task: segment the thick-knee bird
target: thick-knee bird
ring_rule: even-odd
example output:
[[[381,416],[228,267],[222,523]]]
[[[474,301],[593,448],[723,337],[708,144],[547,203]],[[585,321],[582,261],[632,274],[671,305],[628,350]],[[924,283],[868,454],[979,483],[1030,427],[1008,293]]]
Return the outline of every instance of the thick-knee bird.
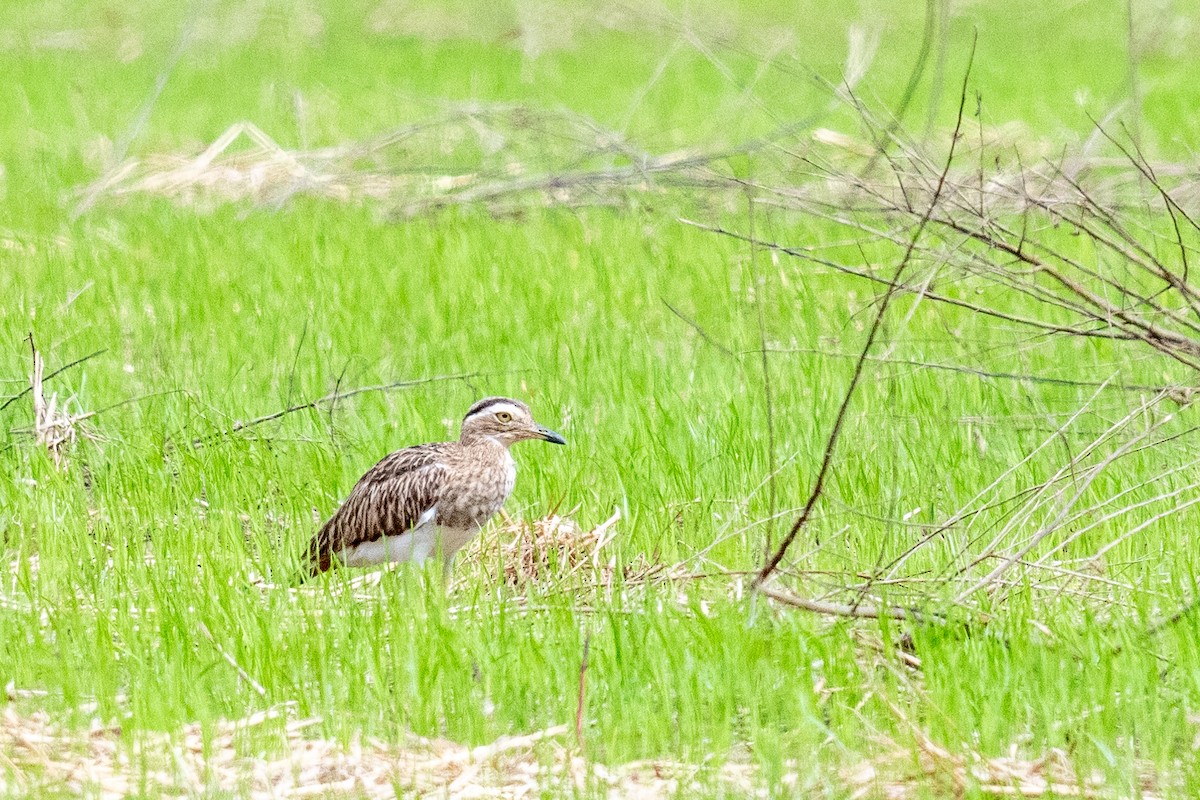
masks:
[[[315,575],[336,565],[365,566],[391,562],[422,562],[440,555],[448,572],[455,554],[473,538],[509,497],[515,485],[516,465],[508,449],[516,442],[533,438],[565,445],[563,436],[535,422],[528,406],[514,398],[490,397],[476,402],[464,416],[459,441],[431,443],[406,448],[387,455],[361,477],[343,504],[315,534],[309,548],[309,575]]]

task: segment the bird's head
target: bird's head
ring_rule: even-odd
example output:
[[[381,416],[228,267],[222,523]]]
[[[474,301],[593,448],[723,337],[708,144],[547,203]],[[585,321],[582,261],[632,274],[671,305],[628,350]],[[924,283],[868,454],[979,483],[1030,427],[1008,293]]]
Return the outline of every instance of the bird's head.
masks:
[[[537,423],[527,405],[517,400],[500,397],[489,397],[476,402],[468,411],[463,421],[460,440],[465,443],[491,439],[507,447],[518,441],[533,439],[539,439],[562,445],[567,441],[559,434]]]

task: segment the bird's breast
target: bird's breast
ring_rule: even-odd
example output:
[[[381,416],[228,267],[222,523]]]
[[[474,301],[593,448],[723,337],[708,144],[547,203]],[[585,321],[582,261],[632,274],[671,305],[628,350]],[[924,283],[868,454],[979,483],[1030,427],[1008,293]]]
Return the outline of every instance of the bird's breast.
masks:
[[[453,485],[447,485],[438,504],[437,521],[438,526],[460,529],[476,529],[485,524],[503,505],[514,488],[516,475],[515,462],[505,450],[502,458],[486,464],[476,464],[474,469],[462,470]]]

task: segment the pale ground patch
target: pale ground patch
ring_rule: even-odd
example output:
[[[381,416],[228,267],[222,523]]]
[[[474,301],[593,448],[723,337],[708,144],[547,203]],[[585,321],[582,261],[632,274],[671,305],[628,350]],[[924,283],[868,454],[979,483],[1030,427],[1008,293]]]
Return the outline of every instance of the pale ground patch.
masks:
[[[477,747],[413,736],[396,743],[357,737],[348,743],[306,736],[321,720],[291,718],[288,707],[275,707],[238,721],[210,726],[208,733],[195,723],[172,735],[144,734],[129,739],[120,726],[95,723],[83,733],[58,727],[44,711],[21,715],[10,704],[0,716],[0,793],[7,797],[37,796],[48,790],[109,800],[135,794],[165,797],[186,797],[224,791],[243,798],[362,797],[518,798],[585,794],[617,800],[652,800],[681,796],[769,797],[774,789],[804,793],[800,770],[814,767],[799,760],[789,762],[777,785],[769,786],[758,768],[742,760],[697,764],[656,759],[609,766],[588,762],[562,725],[525,735],[506,736]],[[975,753],[957,754],[920,735],[916,753],[888,742],[881,755],[840,770],[836,782],[849,798],[893,800],[933,796],[959,797],[969,792],[1018,797],[1157,798],[1150,769],[1143,769],[1123,787],[1108,786],[1100,773],[1080,776],[1066,752],[1056,749],[1036,757],[1021,756],[1016,746],[1005,756],[987,758]],[[29,696],[10,687],[9,698]]]
[[[975,752],[959,753],[953,752],[918,733],[916,753],[891,744],[878,756],[843,770],[842,776],[854,800],[905,800],[924,797],[961,797],[973,791],[983,795],[1030,798],[1053,797],[1113,798],[1136,797],[1146,800],[1158,800],[1152,768],[1141,764],[1136,775],[1129,776],[1128,786],[1117,787],[1110,786],[1100,772],[1082,775],[1065,750],[1054,748],[1034,758],[1022,753],[1015,744],[1005,756],[987,757]]]
[[[121,798],[133,793],[165,797],[189,797],[198,793],[227,792],[245,798],[284,798],[320,795],[357,797],[430,796],[453,798],[518,798],[539,796],[547,792],[573,794],[581,790],[612,798],[653,799],[675,796],[676,792],[703,789],[699,766],[665,761],[638,762],[610,768],[590,763],[564,742],[567,725],[525,735],[507,736],[478,747],[412,736],[399,743],[357,738],[346,746],[329,739],[307,738],[304,732],[321,722],[316,719],[287,719],[286,708],[274,708],[237,722],[217,725],[206,737],[199,725],[189,725],[172,737],[147,734],[131,742],[119,726],[95,725],[85,734],[61,729],[42,711],[22,716],[9,707],[0,718],[0,753],[4,753],[0,792],[6,796],[37,796],[47,789],[100,798]],[[743,795],[762,794],[748,765],[729,764],[702,778],[705,785]],[[243,736],[269,722],[275,723],[277,742],[271,753],[263,753],[260,738],[249,748]]]

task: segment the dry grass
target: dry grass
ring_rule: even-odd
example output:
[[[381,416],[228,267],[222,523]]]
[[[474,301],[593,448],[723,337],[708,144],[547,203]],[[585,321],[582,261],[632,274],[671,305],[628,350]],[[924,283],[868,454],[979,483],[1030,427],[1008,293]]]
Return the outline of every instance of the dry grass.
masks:
[[[398,744],[356,741],[344,746],[331,740],[305,738],[304,732],[320,720],[286,720],[285,710],[273,709],[234,723],[221,724],[206,734],[199,725],[191,725],[172,737],[148,736],[129,741],[119,726],[97,726],[82,736],[56,727],[43,712],[21,717],[11,707],[6,710],[0,730],[0,747],[9,763],[9,775],[0,785],[1,792],[37,795],[42,787],[66,787],[70,792],[113,799],[139,793],[166,797],[191,796],[198,792],[224,791],[251,798],[303,797],[322,794],[379,797],[436,792],[445,796],[519,797],[536,785],[542,764],[533,756],[537,742],[558,735],[565,729],[552,729],[525,736],[505,737],[489,745],[475,748],[416,738]],[[273,736],[275,755],[249,752],[243,737],[256,729],[265,737]],[[273,721],[274,734],[265,726]]]
[[[357,739],[345,746],[333,740],[304,736],[320,719],[288,719],[287,708],[276,708],[206,731],[194,724],[171,736],[147,735],[131,741],[120,727],[95,724],[85,735],[58,728],[43,711],[22,717],[10,705],[0,719],[0,745],[5,768],[0,774],[0,793],[9,796],[35,796],[52,789],[98,798],[121,798],[132,794],[187,798],[199,793],[228,792],[244,798],[293,798],[313,796],[487,798],[520,798],[590,790],[614,799],[655,800],[702,786],[698,767],[672,762],[636,762],[614,768],[592,764],[563,743],[566,725],[525,735],[505,736],[489,744],[475,747],[411,736],[399,743]],[[758,794],[754,772],[748,765],[729,764],[702,778],[741,795]]]
[[[533,586],[554,587],[570,585],[575,592],[584,589],[602,594],[609,593],[617,586],[628,587],[662,581],[682,581],[705,577],[724,578],[721,571],[711,576],[694,576],[684,563],[668,564],[651,555],[640,553],[630,560],[623,560],[609,547],[617,540],[621,511],[614,508],[614,514],[591,530],[581,526],[569,515],[552,514],[533,520],[515,519],[501,512],[500,524],[476,539],[460,557],[460,571],[472,581],[496,585],[503,584],[522,593]],[[483,575],[472,573],[468,565],[476,565]],[[687,606],[686,597],[679,601]],[[579,595],[582,602],[587,595]]]
[[[33,362],[30,386],[33,406],[33,424],[32,433],[36,442],[48,451],[56,466],[61,468],[65,465],[68,449],[74,444],[81,429],[81,423],[94,415],[79,408],[77,400],[73,395],[60,403],[57,393],[51,393],[47,398],[44,387],[44,361],[31,336],[29,340]]]
[[[1138,797],[1144,800],[1156,800],[1152,769],[1143,764],[1139,775],[1130,777],[1130,786],[1123,789],[1106,786],[1103,776],[1099,772],[1082,776],[1066,751],[1056,748],[1036,757],[1021,756],[1018,745],[1013,745],[1007,755],[988,758],[976,752],[954,753],[923,736],[917,735],[918,749],[915,753],[890,743],[882,754],[843,771],[842,775],[855,800],[905,800],[923,797],[963,797],[970,793],[1028,798],[1055,797]]]
[[[705,160],[690,152],[654,155],[630,143],[624,135],[577,114],[519,106],[479,105],[453,108],[422,121],[370,139],[311,150],[288,150],[252,122],[235,123],[199,153],[161,153],[116,162],[109,146],[97,149],[105,174],[81,190],[74,214],[81,214],[101,200],[144,195],[162,197],[183,205],[208,208],[225,203],[252,203],[278,206],[297,196],[308,195],[341,202],[374,202],[396,215],[407,216],[454,205],[478,203],[498,211],[517,211],[532,202],[558,205],[613,204],[629,192],[644,192],[669,184],[701,185],[710,180],[697,171]]]
[[[21,716],[10,704],[0,718],[0,750],[4,755],[0,792],[7,796],[34,796],[51,789],[108,800],[136,793],[173,798],[221,791],[248,798],[435,796],[445,798],[521,798],[587,792],[617,800],[651,800],[698,793],[751,797],[769,797],[769,787],[757,767],[740,760],[704,765],[654,760],[607,766],[589,762],[569,741],[565,724],[526,735],[505,736],[489,744],[475,747],[409,735],[400,743],[358,738],[346,744],[307,735],[321,720],[292,718],[286,705],[206,730],[194,724],[173,735],[149,734],[130,739],[119,725],[94,725],[84,734],[57,727],[43,711]],[[961,797],[973,792],[1016,797],[1156,797],[1153,769],[1143,766],[1124,788],[1107,787],[1101,774],[1080,775],[1066,752],[1056,749],[1035,757],[1022,756],[1015,744],[1007,755],[988,758],[976,752],[955,753],[918,734],[916,753],[888,741],[882,754],[841,771],[841,782],[851,798],[897,800],[925,796],[935,786],[937,796]],[[789,761],[775,787],[800,790],[802,760]]]
[[[590,530],[583,528],[572,517],[555,514],[533,520],[514,519],[501,511],[502,522],[488,534],[475,540],[464,555],[464,559],[479,564],[492,583],[503,583],[516,588],[541,581],[566,578],[583,570],[596,571],[611,575],[617,568],[616,557],[605,558],[604,549],[615,538],[620,514],[618,509],[607,521]]]
[[[759,140],[656,154],[619,131],[569,111],[500,104],[447,107],[413,124],[367,139],[314,149],[288,149],[251,121],[237,122],[198,152],[165,152],[117,160],[110,142],[93,149],[103,175],[79,190],[76,215],[101,202],[149,195],[201,210],[232,202],[277,207],[301,195],[348,203],[372,203],[397,216],[412,216],[456,205],[478,205],[500,214],[519,213],[530,204],[569,206],[622,204],[631,197],[678,188],[696,191],[707,201],[739,196],[746,186],[730,179],[724,164],[731,155],[758,153],[760,203],[811,212],[843,222],[849,212],[909,213],[927,199],[931,163],[927,143],[896,137],[902,156],[885,162],[877,156],[878,143],[841,131],[822,128],[800,132],[785,129]],[[992,217],[1030,212],[1069,213],[1081,203],[1081,184],[1086,182],[1086,201],[1119,212],[1144,202],[1147,171],[1169,184],[1175,201],[1193,208],[1200,196],[1195,163],[1142,162],[1125,156],[1098,132],[1066,153],[1059,143],[1037,137],[1018,123],[990,127],[980,124],[964,135],[963,156],[947,173],[951,199],[944,205]],[[930,141],[947,138],[939,132]]]

